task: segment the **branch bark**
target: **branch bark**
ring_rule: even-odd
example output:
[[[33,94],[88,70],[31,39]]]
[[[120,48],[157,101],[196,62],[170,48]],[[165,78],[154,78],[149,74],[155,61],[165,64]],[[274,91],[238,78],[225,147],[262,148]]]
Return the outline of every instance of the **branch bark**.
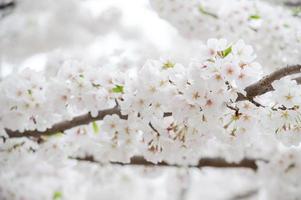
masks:
[[[142,157],[136,156],[137,157],[132,157],[129,163],[113,162],[108,163],[113,165],[128,166],[141,166],[150,167],[159,166],[163,167],[190,168],[199,168],[199,169],[204,167],[225,168],[246,168],[255,171],[257,170],[256,160],[252,159],[244,159],[241,161],[237,163],[228,162],[225,160],[221,158],[204,158],[199,160],[198,164],[194,165],[190,165],[186,166],[187,165],[170,164],[163,161],[158,163],[153,163],[146,160]],[[85,157],[74,157],[76,158],[71,157],[71,159],[74,159],[80,161],[85,161],[94,163],[98,163],[98,164],[102,165],[106,164],[95,160],[93,156],[87,156]]]
[[[122,115],[120,109],[118,105],[113,108],[100,111],[96,117],[92,117],[89,113],[79,116],[73,118],[73,120],[60,122],[45,130],[46,131],[31,130],[27,130],[23,132],[18,131],[14,131],[7,129],[5,129],[9,138],[24,137],[36,137],[38,138],[42,136],[49,136],[55,134],[59,132],[63,132],[69,129],[82,125],[88,124],[92,122],[97,120],[101,120],[107,115],[111,115],[115,114],[119,116],[119,117],[123,119],[127,119],[127,116]],[[286,76],[294,74],[301,73],[301,65],[293,65],[281,69],[274,72],[264,77],[257,82],[245,88],[246,96],[239,93],[236,101],[240,101],[247,100],[254,102],[253,98],[273,90],[272,85],[271,85],[273,81],[278,80]],[[164,116],[171,116],[173,113],[165,113]]]
[[[273,90],[273,88],[271,84],[276,80],[278,80],[284,77],[294,74],[301,73],[301,65],[291,65],[293,66],[288,66],[284,68],[278,70],[264,77],[255,83],[245,88],[246,94],[246,96],[245,96],[241,94],[238,95],[237,101],[248,100],[252,100],[254,97],[259,96]]]
[[[119,116],[120,118],[124,119],[128,116],[123,116],[117,105],[113,108],[104,110],[98,112],[98,114],[96,117],[92,117],[89,113],[75,117],[72,119],[73,120],[60,122],[47,129],[44,131],[40,131],[36,130],[20,132],[18,131],[14,131],[7,129],[5,129],[7,133],[10,138],[23,137],[33,137],[48,136],[53,135],[59,132],[63,132],[67,130],[81,125],[85,125],[97,120],[101,120],[106,116],[115,114]]]

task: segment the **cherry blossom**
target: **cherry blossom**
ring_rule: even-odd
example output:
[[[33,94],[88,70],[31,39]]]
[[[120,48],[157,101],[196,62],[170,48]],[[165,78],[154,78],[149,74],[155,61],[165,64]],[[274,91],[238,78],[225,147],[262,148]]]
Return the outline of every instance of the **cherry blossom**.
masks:
[[[225,187],[211,199],[237,199],[245,197],[263,199],[299,199],[300,193],[301,92],[300,85],[300,21],[297,14],[292,14],[291,9],[267,2],[242,0],[210,1],[151,0],[151,5],[163,20],[156,16],[156,12],[147,13],[168,28],[171,36],[160,41],[168,48],[162,49],[145,39],[135,29],[121,20],[122,12],[113,7],[94,17],[80,13],[79,4],[87,6],[91,1],[84,2],[69,1],[74,12],[67,16],[67,0],[61,3],[66,6],[60,7],[49,1],[42,2],[26,0],[1,22],[6,26],[0,32],[4,39],[0,44],[4,48],[3,62],[22,59],[37,52],[42,53],[47,59],[46,68],[22,67],[0,80],[0,199],[47,199],[51,200],[74,199],[183,199],[211,198],[196,195],[199,191],[198,184],[206,188],[207,173],[213,174],[213,178],[224,177]],[[55,28],[62,26],[63,21],[67,31],[55,37]],[[52,12],[42,13],[40,9],[50,5]],[[103,45],[101,51],[92,51],[99,45]],[[14,42],[29,48],[14,47]],[[116,44],[104,42],[110,37]],[[246,192],[236,196],[234,190]],[[49,41],[44,46],[40,45],[45,39]],[[57,43],[61,44],[61,50],[56,49]],[[7,26],[17,21],[16,26]],[[83,37],[74,37],[75,32]],[[30,8],[31,1],[36,3]],[[47,27],[50,31],[44,34]],[[35,40],[31,34],[36,34]]]

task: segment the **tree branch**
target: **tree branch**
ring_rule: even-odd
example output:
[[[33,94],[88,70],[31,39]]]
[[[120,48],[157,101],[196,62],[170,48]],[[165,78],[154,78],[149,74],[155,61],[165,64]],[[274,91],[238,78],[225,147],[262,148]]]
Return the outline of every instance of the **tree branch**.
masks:
[[[7,133],[10,138],[17,137],[32,137],[49,136],[55,134],[59,132],[63,132],[67,130],[81,125],[85,125],[97,120],[102,120],[105,116],[110,115],[117,114],[120,118],[124,119],[128,117],[127,116],[123,116],[117,105],[113,108],[104,110],[98,112],[98,114],[96,117],[92,117],[89,113],[75,117],[72,119],[73,120],[60,122],[47,129],[44,131],[40,131],[36,130],[20,132],[18,131],[14,131],[7,129],[5,129]]]
[[[15,7],[15,1],[10,1],[12,2],[2,3],[0,5],[0,10],[5,10],[6,9]]]
[[[293,2],[287,1],[289,2],[284,2],[284,6],[285,5],[289,7],[296,7],[301,6],[301,1]]]
[[[224,168],[245,168],[250,169],[256,171],[257,169],[256,160],[250,159],[244,159],[238,163],[234,163],[228,162],[225,160],[221,158],[204,158],[199,160],[198,164],[194,165],[187,165],[189,166],[174,164],[170,164],[163,161],[158,163],[153,163],[146,160],[142,157],[136,156],[137,157],[132,157],[129,163],[114,162],[110,162],[110,164],[114,165],[127,166],[140,166],[151,167],[155,166],[168,167],[174,167],[179,168],[183,167],[190,168],[201,168],[205,167]],[[95,160],[93,156],[88,156],[84,157],[70,157],[70,159],[74,159],[80,161],[86,161],[88,162],[97,163],[102,165],[106,164]]]
[[[294,74],[301,73],[301,65],[293,65],[278,70],[264,77],[255,83],[245,88],[246,94],[246,96],[239,94],[238,95],[237,101],[248,100],[252,100],[254,97],[259,96],[273,90],[273,88],[271,84],[276,80],[278,80],[284,77]]]
[[[6,129],[7,134],[10,138],[21,137],[34,137],[49,136],[55,134],[59,132],[63,132],[69,129],[82,125],[88,124],[92,122],[97,120],[101,120],[107,115],[111,115],[115,114],[119,116],[119,117],[123,119],[127,119],[127,116],[122,115],[120,109],[118,105],[113,108],[100,111],[96,117],[92,117],[89,113],[79,116],[73,118],[72,120],[60,122],[45,130],[46,131],[31,130],[27,130],[23,132]],[[298,73],[301,73],[300,68],[301,70],[301,65],[293,65],[281,69],[274,72],[264,77],[257,82],[245,88],[246,96],[239,93],[236,101],[248,100],[254,103],[257,103],[252,99],[255,97],[261,95],[265,93],[273,90],[272,85],[271,85],[273,81],[278,80],[286,76]],[[169,112],[164,114],[165,117],[173,115]]]

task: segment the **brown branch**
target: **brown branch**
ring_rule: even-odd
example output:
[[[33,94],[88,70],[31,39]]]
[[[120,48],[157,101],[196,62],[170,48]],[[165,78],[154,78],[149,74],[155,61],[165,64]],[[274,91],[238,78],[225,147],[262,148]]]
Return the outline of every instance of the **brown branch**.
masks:
[[[256,160],[252,159],[244,159],[241,161],[237,163],[228,162],[225,160],[221,158],[204,158],[199,160],[198,164],[194,165],[188,165],[170,164],[163,161],[155,164],[146,160],[142,157],[136,156],[137,157],[132,157],[129,163],[113,162],[108,163],[113,165],[128,166],[139,166],[152,167],[156,166],[167,167],[174,167],[181,168],[179,167],[194,168],[212,167],[217,168],[245,168],[250,169],[256,171],[257,169]],[[80,161],[86,161],[101,164],[101,165],[106,164],[95,160],[93,156],[87,156],[85,157],[71,157],[71,159],[74,159]]]
[[[273,88],[271,84],[276,80],[278,80],[286,76],[288,76],[294,74],[301,73],[301,65],[293,65],[278,70],[264,77],[255,83],[245,88],[246,96],[239,94],[238,95],[237,101],[248,100],[252,100],[254,97],[259,96],[273,90]]]
[[[10,1],[12,2],[2,3],[0,5],[0,10],[2,10],[15,7],[15,1]]]
[[[67,130],[81,125],[85,125],[97,120],[101,120],[106,116],[115,114],[119,116],[120,118],[124,119],[127,117],[122,115],[120,110],[116,105],[114,108],[103,110],[98,112],[98,114],[96,117],[92,117],[89,113],[75,117],[69,121],[66,121],[60,122],[47,129],[44,131],[40,131],[36,130],[20,132],[18,131],[14,131],[7,129],[5,129],[7,133],[10,138],[17,137],[33,137],[48,136],[53,135],[59,132],[63,132]]]
[[[6,129],[7,134],[10,138],[19,137],[36,137],[47,136],[55,134],[59,132],[63,132],[69,129],[82,125],[88,124],[96,120],[101,120],[107,115],[111,115],[116,114],[123,119],[127,119],[127,116],[122,115],[119,107],[115,106],[114,108],[109,109],[100,111],[96,117],[92,117],[89,113],[79,116],[75,117],[69,121],[65,121],[55,124],[50,128],[45,131],[32,130],[27,130],[23,132]],[[300,73],[301,65],[292,65],[294,66],[289,66],[276,71],[271,74],[264,77],[257,82],[245,88],[246,96],[239,93],[238,96],[237,101],[248,100],[252,102],[256,105],[257,103],[252,99],[256,96],[258,96],[270,91],[273,90],[271,83],[276,80],[278,80],[286,76],[298,73]],[[164,117],[170,116],[173,114],[169,112],[164,113]]]
[[[116,106],[113,108],[99,111],[97,116],[93,117],[88,113],[75,117],[69,121],[63,121],[55,124],[50,128],[46,129],[45,131],[31,130],[27,130],[23,132],[18,131],[13,131],[9,129],[5,129],[6,132],[9,137],[9,138],[28,137],[40,138],[42,136],[50,136],[56,134],[60,132],[62,133],[67,130],[77,127],[77,126],[86,125],[93,122],[94,121],[101,120],[107,115],[111,115],[115,114],[119,116],[122,119],[127,119],[127,115],[122,115],[119,107],[117,106]],[[165,113],[164,112],[164,117],[167,117],[173,115],[169,112]]]
[[[297,7],[301,6],[301,1],[293,2],[287,1],[289,2],[284,2],[284,6],[285,5],[289,7]]]

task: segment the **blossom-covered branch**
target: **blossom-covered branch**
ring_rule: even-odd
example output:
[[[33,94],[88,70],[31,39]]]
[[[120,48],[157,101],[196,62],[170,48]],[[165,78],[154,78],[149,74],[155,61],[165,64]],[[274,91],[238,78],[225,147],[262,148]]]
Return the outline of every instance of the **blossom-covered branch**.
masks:
[[[143,157],[135,156],[136,157],[132,157],[129,163],[115,162],[111,162],[109,163],[115,165],[128,166],[126,165],[133,166],[148,166],[152,167],[153,166],[174,167],[201,168],[205,167],[226,168],[247,168],[256,171],[257,169],[256,160],[252,159],[244,159],[237,163],[232,162],[228,162],[225,160],[221,158],[204,158],[199,160],[198,164],[194,165],[186,165],[170,164],[163,161],[162,162],[154,163],[148,161],[144,158]],[[95,160],[93,156],[88,156],[84,157],[80,157],[70,158],[80,161],[85,161],[102,164],[104,163],[102,163],[96,160]]]
[[[41,131],[35,130],[22,132],[16,131],[12,131],[8,129],[6,129],[6,131],[9,137],[34,137],[47,136],[55,134],[60,132],[62,133],[66,130],[76,127],[76,126],[85,125],[97,120],[101,120],[106,116],[115,114],[122,118],[127,117],[121,115],[120,110],[117,105],[113,108],[104,110],[98,112],[98,114],[96,117],[92,117],[90,113],[86,113],[86,114],[75,117],[72,119],[73,120],[60,122],[45,130],[46,131]]]
[[[240,94],[237,99],[237,101],[245,100],[248,99],[252,99],[257,96],[259,96],[273,90],[272,83],[276,80],[278,80],[284,77],[294,74],[301,73],[301,65],[299,64],[296,65],[288,66],[284,68],[282,68],[264,77],[255,83],[245,88],[246,96],[244,96]]]
[[[161,18],[155,17],[150,29],[140,34],[123,17],[134,10],[113,5],[97,11],[94,3],[74,0],[61,0],[59,4],[50,0],[25,0],[21,2],[14,0],[0,0],[1,35],[0,54],[5,62],[0,85],[0,199],[29,199],[33,200],[48,199],[86,199],[113,198],[144,199],[150,196],[156,199],[200,199],[199,188],[203,186],[210,189],[207,181],[223,177],[227,185],[235,184],[233,188],[223,187],[228,194],[221,191],[212,197],[207,190],[204,198],[242,199],[259,197],[263,199],[296,199],[301,196],[301,133],[301,66],[292,64],[300,64],[301,34],[300,8],[296,7],[298,0],[269,0],[294,3],[281,7],[263,1],[235,0],[193,0],[189,1],[151,0],[145,6],[149,9],[151,4]],[[149,31],[159,30],[166,48],[161,48],[162,44],[149,44]],[[165,27],[162,18],[169,21],[175,28]],[[34,70],[41,60],[45,70]],[[20,70],[5,70],[12,66],[21,66]],[[116,45],[105,45],[112,40],[117,41]],[[221,36],[230,40],[220,39],[206,39]],[[143,66],[145,58],[159,58],[159,60],[147,60]],[[273,73],[280,66],[288,66]],[[80,33],[80,40],[73,33]],[[77,58],[89,63],[78,62]],[[155,189],[159,191],[159,195],[155,194]],[[174,28],[179,29],[175,35]],[[138,7],[145,13],[145,9]]]
[[[55,134],[59,132],[63,132],[67,130],[81,125],[85,125],[97,120],[102,120],[106,115],[110,115],[117,114],[121,119],[125,119],[128,117],[121,114],[121,110],[117,105],[113,108],[99,111],[96,117],[92,117],[90,113],[86,113],[86,114],[75,117],[69,121],[63,121],[53,125],[52,127],[47,129],[44,131],[33,130],[21,132],[19,131],[14,131],[6,129],[7,134],[10,138],[19,137],[34,137],[47,136]],[[286,76],[298,73],[300,73],[301,65],[293,65],[278,70],[264,77],[255,83],[245,88],[246,96],[245,96],[240,93],[238,95],[237,101],[247,100],[251,100],[255,97],[263,94],[272,90],[273,90],[272,84],[274,80],[278,80]],[[164,116],[168,116],[172,115],[172,113],[164,113]]]

